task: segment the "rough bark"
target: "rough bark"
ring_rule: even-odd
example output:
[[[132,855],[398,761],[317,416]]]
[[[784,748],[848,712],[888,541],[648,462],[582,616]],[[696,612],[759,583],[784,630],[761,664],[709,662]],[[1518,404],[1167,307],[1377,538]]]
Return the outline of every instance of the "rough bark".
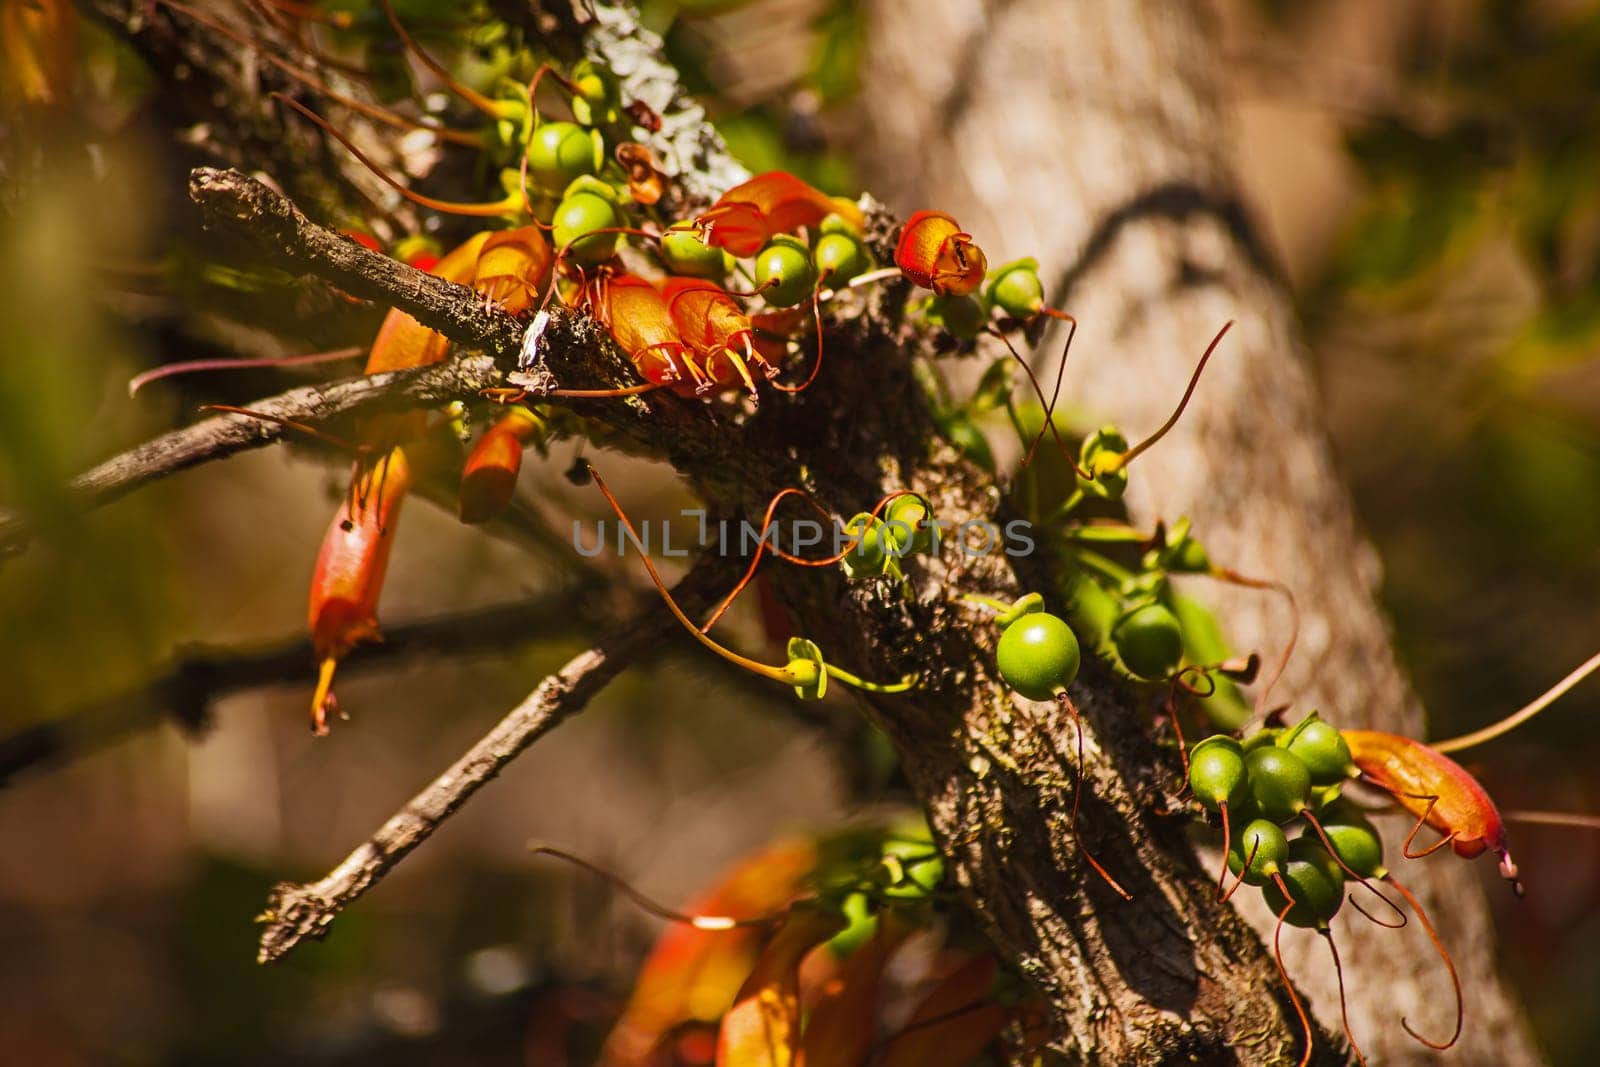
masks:
[[[1216,29],[1196,5],[1098,0],[1063,4],[1056,0],[888,0],[873,7],[865,100],[870,149],[860,154],[870,182],[898,209],[934,206],[953,212],[998,262],[1027,253],[1040,256],[1053,299],[1083,322],[1068,379],[1067,401],[1140,435],[1163,419],[1206,340],[1228,319],[1238,320],[1178,429],[1135,467],[1129,503],[1142,518],[1190,516],[1215,560],[1290,584],[1304,613],[1300,645],[1273,702],[1322,710],[1336,722],[1423,736],[1423,712],[1396,660],[1385,621],[1375,602],[1379,563],[1356,527],[1350,502],[1332,462],[1291,305],[1251,225],[1228,168],[1227,120],[1218,105]],[[1350,976],[1350,1017],[1356,1036],[1377,1063],[1432,1062],[1435,1055],[1408,1038],[1397,1023],[1401,1014],[1430,1036],[1449,1033],[1453,1007],[1437,960],[1415,929],[1396,934],[1350,918],[1338,923]],[[1465,864],[1439,856],[1400,868],[1434,914],[1453,952],[1467,992],[1468,1029],[1463,1041],[1474,1062],[1520,1064],[1540,1059],[1521,1012],[1496,970],[1493,933],[1478,879]],[[1274,654],[1287,638],[1286,614],[1270,597],[1211,586],[1200,590],[1238,646]],[[1332,965],[1315,937],[1288,937],[1285,946],[1292,974],[1311,992],[1319,1019],[1338,1027]]]
[[[1048,995],[1063,1051],[1092,1063],[1283,1062],[1298,1050],[1299,1032],[1270,956],[1232,909],[1216,904],[1209,876],[1198,868],[1180,821],[1160,814],[1168,765],[1157,755],[1139,712],[1091,667],[1072,693],[1084,715],[1086,766],[1076,765],[1074,724],[1058,705],[1031,705],[1008,694],[993,675],[994,627],[959,599],[966,592],[1004,598],[1055,584],[1032,562],[994,554],[968,557],[950,545],[938,560],[912,566],[910,595],[887,583],[847,583],[839,572],[773,568],[778,586],[801,629],[844,666],[873,679],[915,673],[922,684],[912,696],[873,698],[870,711],[893,737],[965,897],[998,944]],[[983,521],[1003,526],[1009,515],[993,482],[942,444],[911,376],[910,356],[921,340],[895,317],[905,289],[894,284],[869,297],[865,311],[837,308],[827,325],[828,365],[813,389],[792,398],[769,394],[755,414],[668,396],[573,404],[616,440],[671,461],[721,514],[755,517],[778,488],[800,484],[839,516],[862,510],[888,491],[907,487],[926,493],[945,522]],[[1109,261],[1134,237],[1150,270],[1131,279],[1104,320],[1141,332],[1145,315],[1170,331],[1136,337],[1152,353],[1191,353],[1233,300],[1227,279],[1238,273],[1242,293],[1266,306],[1272,292],[1250,259],[1239,265],[1227,230],[1202,203],[1177,239],[1185,262],[1211,266],[1201,279],[1161,272],[1167,243],[1156,233],[1121,232],[1154,210],[1189,218],[1190,184],[1204,191],[1223,178],[1195,142],[1154,154],[1184,185],[1171,200],[1158,188],[1149,207],[1137,199],[1099,247]],[[333,278],[349,291],[387,298],[459,341],[488,345],[504,373],[516,356],[516,334],[448,289],[413,285],[405,274],[367,275],[353,251],[346,265],[370,285],[364,290],[340,274],[340,257],[296,258],[261,217],[262,232],[291,268]],[[1285,410],[1309,411],[1309,393],[1273,387],[1277,346],[1260,324],[1238,347],[1271,356],[1239,362],[1268,377],[1254,386]],[[1134,896],[1126,903],[1086,868],[1066,820],[1076,795],[1082,798],[1081,837]],[[1130,146],[1171,123],[1143,110],[1110,108],[1098,117],[1102,127],[1127,122]],[[1159,44],[1200,62],[1178,11],[1165,8],[1143,35],[1177,34]],[[982,166],[1002,158],[963,141],[927,156],[932,137],[913,156]],[[1338,521],[1353,552],[1342,497],[1313,495],[1282,502]],[[557,378],[585,356],[615,354],[585,341],[574,326],[573,342],[550,352]],[[1181,478],[1167,496],[1151,462],[1144,478],[1164,512],[1184,508]],[[1313,440],[1285,456],[1309,456],[1303,482],[1325,477],[1326,460]],[[909,26],[899,29],[923,56],[948,53],[948,41],[932,47]],[[1166,88],[1197,113],[1185,69]],[[1121,177],[1119,205],[1139,186],[1130,170]],[[1316,1050],[1323,1061],[1340,1058],[1324,1035]],[[1141,400],[1163,407],[1169,398],[1149,392],[1141,381]],[[1211,543],[1224,559],[1235,545],[1212,534]],[[1142,70],[1168,72],[1171,65],[1149,60]],[[1195,507],[1203,532],[1212,513]],[[880,217],[876,237],[884,240],[890,225]],[[1367,607],[1379,643],[1383,629]],[[212,136],[228,136],[220,117]],[[1190,456],[1194,446],[1163,450]]]

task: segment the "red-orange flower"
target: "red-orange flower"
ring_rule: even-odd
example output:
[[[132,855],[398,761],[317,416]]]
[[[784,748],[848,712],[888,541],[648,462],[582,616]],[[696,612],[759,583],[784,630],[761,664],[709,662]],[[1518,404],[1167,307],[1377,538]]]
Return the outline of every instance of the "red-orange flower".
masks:
[[[520,471],[524,448],[540,431],[541,423],[534,414],[522,408],[513,408],[478,439],[464,466],[458,494],[458,514],[464,524],[481,524],[499,514],[510,503]]]
[[[747,359],[766,364],[753,347],[754,335],[750,320],[738,303],[724,290],[709,281],[675,276],[664,279],[663,292],[679,335],[700,360],[700,369],[712,387],[731,387],[743,383],[753,395],[757,390],[746,363]]]
[[[314,570],[309,603],[309,620],[314,651],[320,663],[319,680],[312,706],[313,728],[318,735],[327,733],[327,712],[332,705],[331,686],[337,662],[359,643],[378,639],[377,607],[391,551],[397,518],[411,479],[404,452],[396,447],[382,460],[362,472],[327,530]]]
[[[906,222],[895,252],[895,263],[913,283],[941,295],[967,295],[977,290],[983,282],[987,266],[986,257],[950,215],[933,211],[919,211]]]
[[[830,214],[838,214],[858,230],[863,224],[862,213],[855,203],[845,198],[831,197],[788,172],[774,171],[758,175],[730,189],[697,220],[705,227],[707,244],[726,249],[739,258],[754,256],[773,235],[794,232],[804,226],[815,227]]]
[[[1476,779],[1451,758],[1421,742],[1398,735],[1368,730],[1345,730],[1341,732],[1364,779],[1390,793],[1399,805],[1444,836],[1455,853],[1465,858],[1474,858],[1489,850],[1499,856],[1501,874],[1516,885],[1518,872],[1510,857],[1504,821],[1492,799]]]
[[[611,274],[600,280],[593,311],[646,380],[658,384],[676,383],[679,393],[693,394],[696,370],[691,364],[689,349],[680,335],[665,297],[649,280],[632,274]]]

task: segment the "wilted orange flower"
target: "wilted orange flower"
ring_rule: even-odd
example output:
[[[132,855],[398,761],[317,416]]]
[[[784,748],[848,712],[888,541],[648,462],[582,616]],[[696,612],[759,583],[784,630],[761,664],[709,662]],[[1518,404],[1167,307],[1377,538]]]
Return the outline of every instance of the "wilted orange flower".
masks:
[[[933,211],[919,211],[906,222],[895,252],[895,263],[913,283],[941,295],[967,295],[977,290],[983,282],[987,266],[986,257],[950,215]]]

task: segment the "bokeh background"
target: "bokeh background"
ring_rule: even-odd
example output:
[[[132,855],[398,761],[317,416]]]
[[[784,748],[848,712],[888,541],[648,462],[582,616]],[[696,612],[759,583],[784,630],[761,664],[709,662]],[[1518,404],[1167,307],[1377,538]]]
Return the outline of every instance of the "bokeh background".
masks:
[[[347,672],[340,695],[355,717],[318,742],[304,728],[311,669],[216,700],[198,740],[166,720],[9,781],[0,796],[0,1059],[21,1063],[537,1063],[563,1024],[602,1025],[657,927],[601,884],[526,856],[530,838],[559,843],[611,866],[664,900],[681,901],[734,857],[786,830],[823,828],[897,801],[892,768],[841,703],[810,721],[673,642],[521,759],[318,943],[269,970],[254,964],[254,916],[273,881],[319,876],[625,606],[613,587],[638,580],[613,559],[585,569],[565,550],[567,515],[599,516],[595,499],[562,479],[576,447],[567,442],[523,472],[524,535],[486,536],[420,500],[409,505],[383,609],[389,624],[547,598],[578,583],[578,604],[472,653],[397,657]],[[1386,569],[1385,604],[1438,736],[1470,729],[1525,701],[1600,646],[1600,4],[1575,0],[1443,2],[1412,0],[1224,0],[1215,5],[1237,171],[1260,230],[1282,265],[1308,335],[1338,457]],[[63,153],[50,182],[0,185],[0,501],[44,517],[34,549],[0,568],[0,734],[119,706],[186,648],[257,649],[300,639],[310,564],[343,482],[342,466],[307,448],[268,450],[177,477],[80,519],[67,516],[57,489],[73,472],[190,417],[201,400],[259,395],[294,379],[285,374],[155,387],[129,400],[127,378],[150,365],[201,353],[305,350],[338,342],[346,308],[312,307],[301,337],[272,338],[239,305],[283,295],[210,264],[181,180],[194,155],[164,124],[145,72],[106,39],[91,35],[82,70],[93,103],[63,139],[93,130],[94,152]],[[851,191],[864,100],[856,76],[874,55],[863,6],[837,0],[763,0],[743,4],[647,3],[646,13],[751,168],[785,166],[839,192]],[[1515,828],[1530,897],[1520,903],[1493,887],[1504,958],[1553,1062],[1590,1063],[1600,1030],[1600,833]],[[1600,686],[1592,684],[1527,729],[1476,754],[1483,779],[1504,807],[1599,812]],[[667,469],[613,461],[641,515],[667,515],[688,500]],[[33,151],[8,120],[1,158]]]

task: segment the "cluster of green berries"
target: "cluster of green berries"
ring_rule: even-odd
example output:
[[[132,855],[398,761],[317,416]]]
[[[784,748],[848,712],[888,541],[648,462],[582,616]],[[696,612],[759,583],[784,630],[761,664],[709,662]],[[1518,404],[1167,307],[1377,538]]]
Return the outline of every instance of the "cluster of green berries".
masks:
[[[1039,277],[1037,260],[1024,258],[1000,267],[989,274],[984,287],[978,292],[963,295],[949,294],[929,298],[924,307],[924,315],[958,339],[969,340],[984,332],[996,310],[1009,318],[1030,319],[1045,307],[1043,284]]]
[[[884,508],[882,518],[866,512],[856,514],[845,525],[844,530],[854,542],[841,559],[841,563],[848,577],[854,580],[887,576],[898,578],[902,576],[898,561],[906,556],[936,553],[940,542],[939,531],[927,500],[913,492],[894,497]]]
[[[777,235],[755,255],[754,278],[767,303],[780,308],[793,307],[809,299],[820,285],[839,287],[873,267],[873,259],[860,236],[847,221],[837,214],[826,216],[819,226],[814,245],[808,246],[804,240],[792,235]]]
[[[1291,728],[1262,728],[1241,741],[1217,734],[1194,745],[1189,754],[1189,787],[1199,804],[1211,813],[1228,812],[1233,837],[1227,843],[1228,869],[1245,883],[1261,888],[1268,906],[1292,925],[1323,929],[1341,908],[1348,871],[1364,879],[1385,876],[1381,838],[1359,808],[1341,795],[1344,783],[1357,773],[1342,733],[1312,712]],[[1301,820],[1306,826],[1292,838],[1284,827]],[[1312,820],[1328,837],[1327,845],[1316,832]]]

